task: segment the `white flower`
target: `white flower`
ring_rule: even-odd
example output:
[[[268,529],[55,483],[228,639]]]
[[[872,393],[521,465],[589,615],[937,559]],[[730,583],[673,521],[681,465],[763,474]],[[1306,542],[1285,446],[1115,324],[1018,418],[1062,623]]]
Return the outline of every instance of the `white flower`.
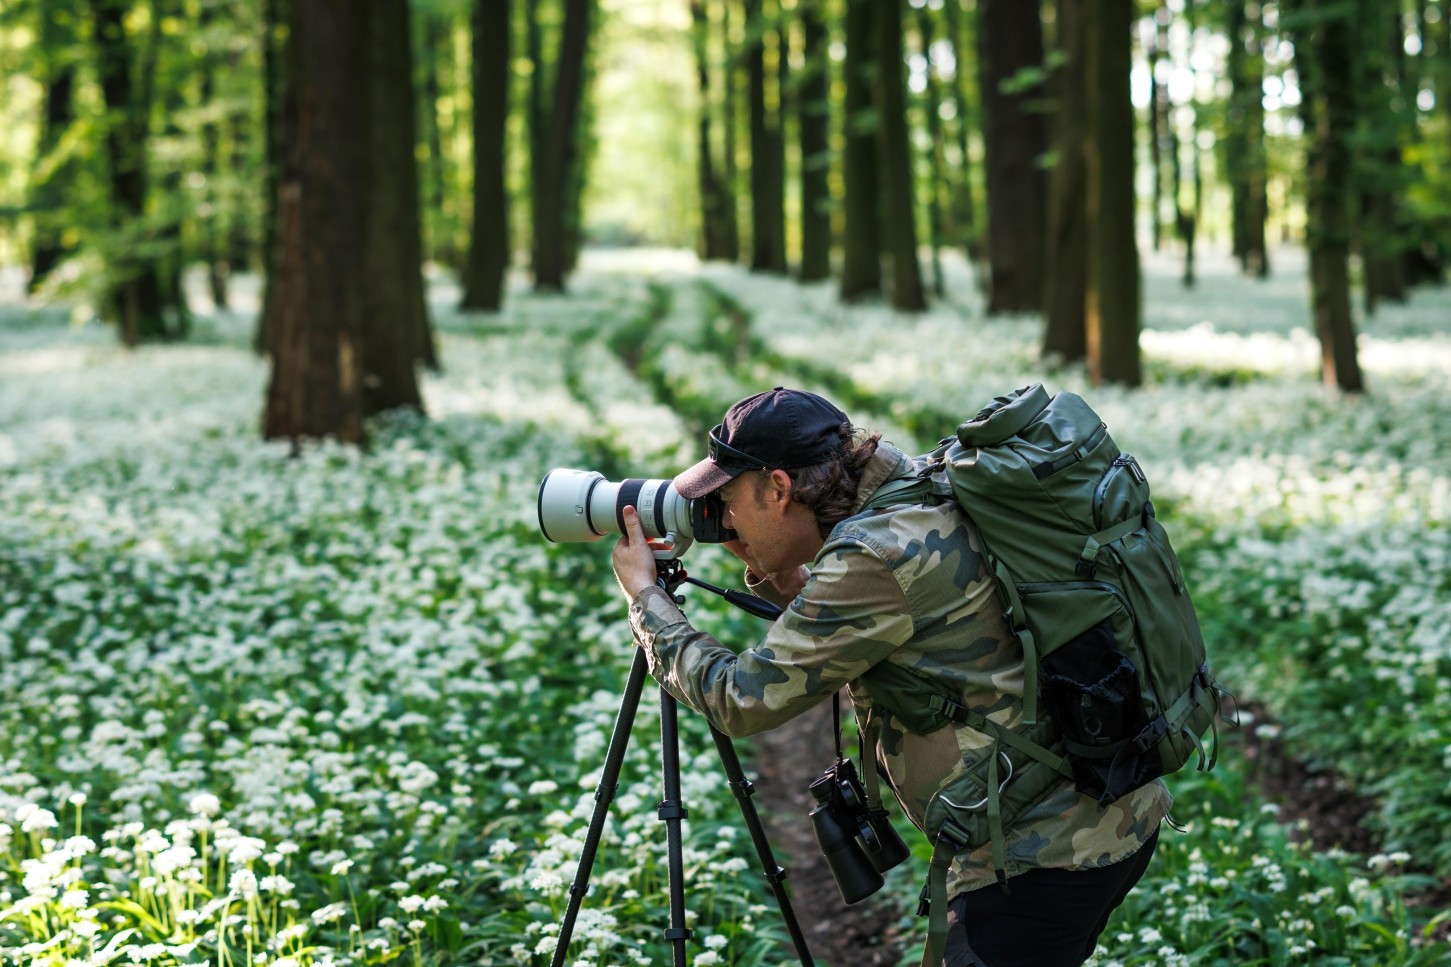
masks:
[[[331,875],[337,876],[346,874],[351,869],[354,864],[354,860],[348,859],[334,863],[331,868]]]
[[[57,828],[59,824],[53,813],[48,810],[27,803],[16,812],[16,819],[22,823],[21,828],[23,832],[39,832],[50,829]]]
[[[220,802],[217,796],[210,793],[200,793],[193,797],[189,804],[189,808],[193,814],[205,817],[212,817],[220,811]]]
[[[258,882],[254,873],[247,869],[237,869],[231,876],[229,882],[229,888],[232,893],[243,898],[249,899],[256,896],[258,892]]]

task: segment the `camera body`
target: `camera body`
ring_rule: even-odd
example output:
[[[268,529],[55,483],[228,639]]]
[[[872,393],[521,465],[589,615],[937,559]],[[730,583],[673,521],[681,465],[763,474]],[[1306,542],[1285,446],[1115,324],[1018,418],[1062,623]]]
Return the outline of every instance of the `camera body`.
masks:
[[[855,768],[850,760],[838,758],[808,789],[817,803],[809,814],[817,840],[845,904],[856,903],[880,889],[884,882],[882,874],[906,860],[911,852],[890,822],[885,808],[869,804]]]
[[[653,552],[658,560],[678,558],[693,542],[720,543],[736,539],[736,532],[723,526],[724,505],[717,493],[694,499],[683,498],[675,489],[671,480],[634,478],[612,483],[597,471],[550,469],[541,482],[538,495],[538,520],[541,531],[550,542],[574,543],[595,541],[604,536],[624,533],[623,509],[628,506],[636,507],[646,538],[666,544]]]

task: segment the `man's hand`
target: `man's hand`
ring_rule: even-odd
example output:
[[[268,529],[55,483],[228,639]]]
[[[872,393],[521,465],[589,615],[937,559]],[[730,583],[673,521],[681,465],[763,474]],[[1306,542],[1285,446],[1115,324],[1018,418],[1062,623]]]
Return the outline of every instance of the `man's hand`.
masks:
[[[656,584],[658,574],[654,556],[641,526],[636,509],[632,506],[626,506],[623,511],[624,533],[612,551],[612,562],[617,580],[628,602],[632,603],[641,591]]]

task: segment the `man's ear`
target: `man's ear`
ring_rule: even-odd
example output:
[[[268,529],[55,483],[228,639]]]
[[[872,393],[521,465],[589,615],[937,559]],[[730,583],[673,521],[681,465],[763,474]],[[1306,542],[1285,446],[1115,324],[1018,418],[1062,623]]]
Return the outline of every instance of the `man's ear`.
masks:
[[[772,503],[781,502],[788,502],[794,482],[785,470],[777,469],[772,471],[767,479],[767,500]]]

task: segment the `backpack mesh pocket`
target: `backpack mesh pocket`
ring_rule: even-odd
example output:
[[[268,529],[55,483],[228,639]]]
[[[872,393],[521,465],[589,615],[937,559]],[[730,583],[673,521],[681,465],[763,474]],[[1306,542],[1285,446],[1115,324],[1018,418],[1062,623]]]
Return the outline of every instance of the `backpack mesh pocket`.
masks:
[[[1044,678],[1041,683],[1047,707],[1062,733],[1078,790],[1106,805],[1154,776],[1139,777],[1145,771],[1131,765],[1126,774],[1122,754],[1126,742],[1138,735],[1147,723],[1137,674],[1131,661],[1116,648],[1111,622],[1106,619],[1062,645],[1043,661]]]

